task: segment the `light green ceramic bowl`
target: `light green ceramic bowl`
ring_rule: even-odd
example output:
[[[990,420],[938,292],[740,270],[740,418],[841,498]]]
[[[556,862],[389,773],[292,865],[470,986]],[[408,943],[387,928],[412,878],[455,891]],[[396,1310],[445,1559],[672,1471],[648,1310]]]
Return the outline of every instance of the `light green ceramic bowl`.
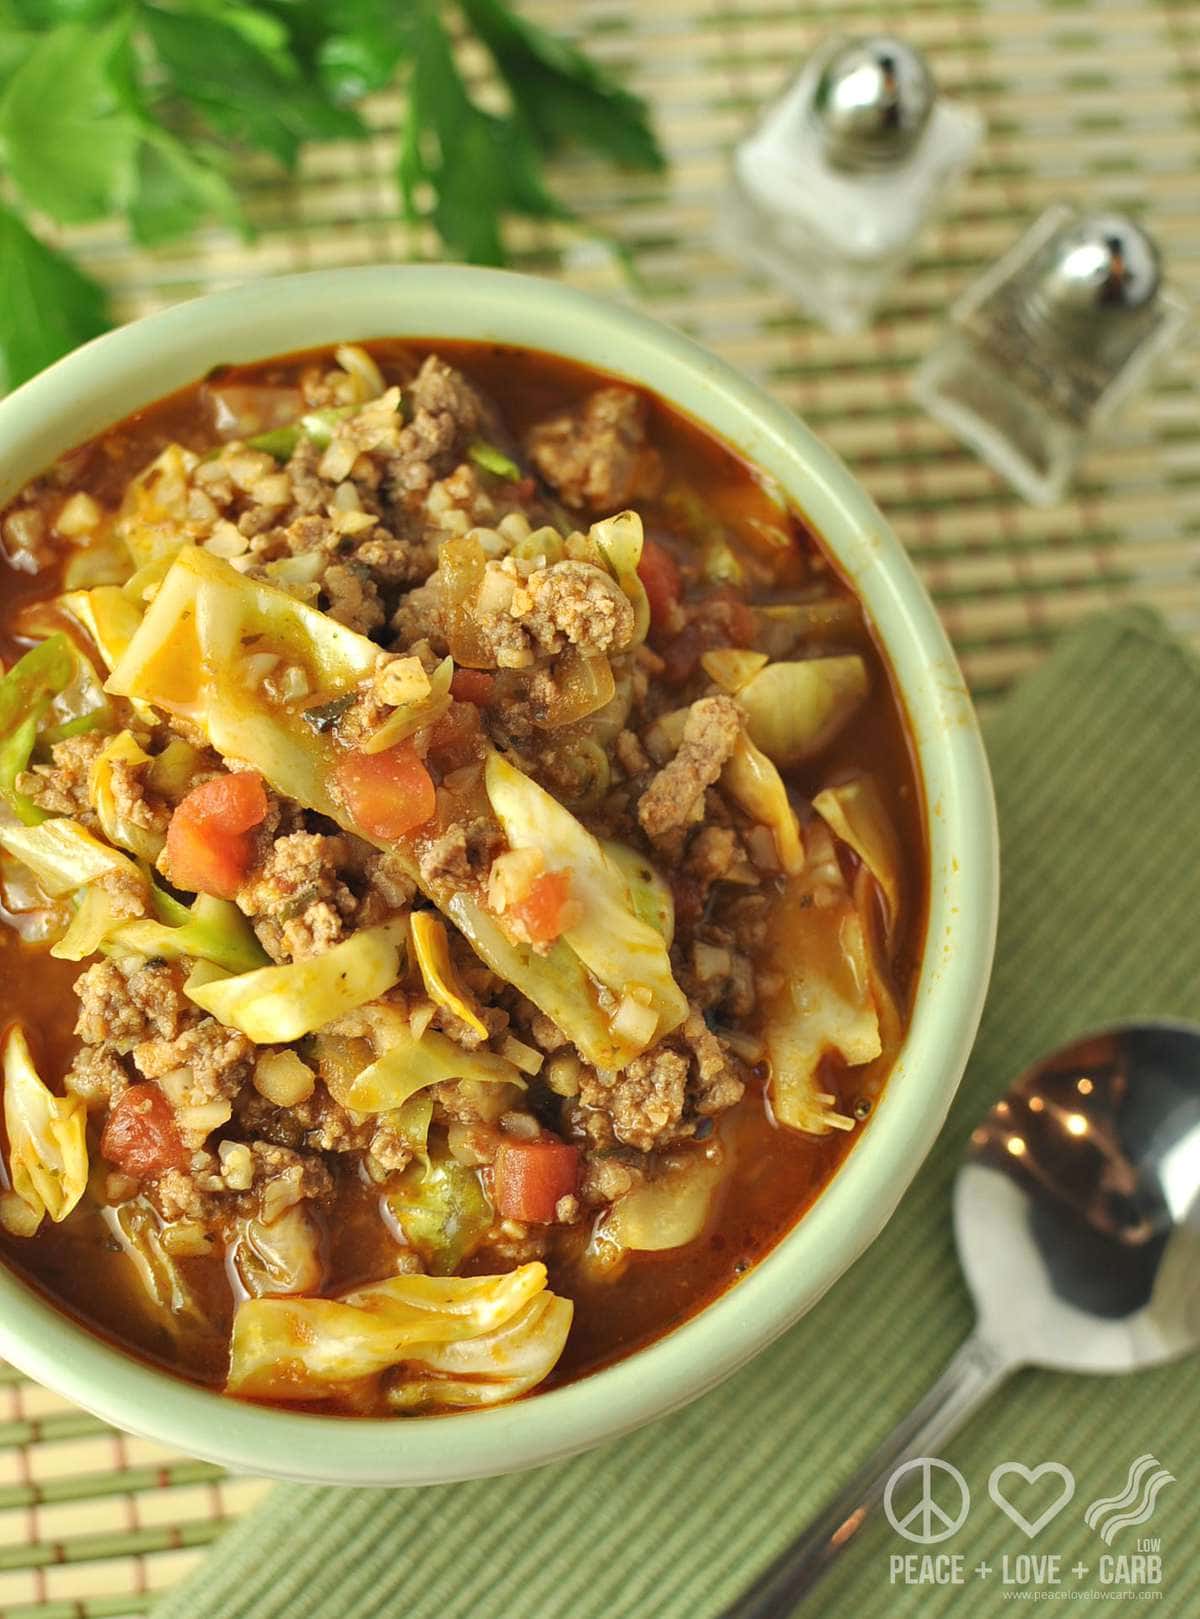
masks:
[[[244,362],[333,342],[403,336],[490,340],[548,351],[628,377],[700,420],[783,486],[855,587],[869,612],[903,692],[924,785],[931,880],[927,942],[910,1030],[878,1110],[838,1174],[794,1231],[729,1293],[651,1347],[571,1386],[491,1411],[424,1419],[346,1421],[247,1406],[156,1372],[84,1331],[0,1268],[0,1352],[27,1374],[123,1428],[242,1471],[351,1485],[435,1483],[514,1470],[561,1458],[627,1431],[696,1397],[732,1372],[804,1314],[859,1255],[886,1222],[935,1139],[964,1068],[980,1015],[994,943],[998,886],[996,823],[988,769],[974,713],[951,647],[903,549],[850,472],[797,419],[738,373],[671,329],[631,311],[548,282],[496,272],[436,266],[332,271],[261,282],[178,306],[90,343],[0,403],[0,504],[67,450],[222,362]]]

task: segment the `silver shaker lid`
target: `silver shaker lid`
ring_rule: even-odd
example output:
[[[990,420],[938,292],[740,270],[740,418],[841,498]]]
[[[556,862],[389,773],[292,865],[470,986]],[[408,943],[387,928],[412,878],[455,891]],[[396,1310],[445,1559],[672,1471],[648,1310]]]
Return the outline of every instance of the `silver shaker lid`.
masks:
[[[1025,295],[1030,316],[1040,325],[1050,327],[1067,339],[1086,328],[1110,327],[1123,323],[1154,302],[1161,282],[1159,251],[1149,236],[1128,218],[1115,213],[1095,213],[1077,218],[1051,237],[1028,266]]]
[[[1041,237],[1026,248],[1021,244],[992,271],[990,290],[955,318],[960,326],[983,344],[1024,388],[1031,388],[1067,419],[1083,423],[1156,333],[1177,320],[1178,302],[1162,283],[1159,254],[1153,239],[1127,216],[1103,211],[1080,212],[1061,206],[1050,211],[1028,234]]]
[[[810,113],[821,134],[826,160],[835,168],[852,171],[889,168],[898,164],[910,154],[925,131],[938,94],[927,60],[917,48],[893,36],[878,35],[849,41],[836,49],[826,62],[815,85]]]

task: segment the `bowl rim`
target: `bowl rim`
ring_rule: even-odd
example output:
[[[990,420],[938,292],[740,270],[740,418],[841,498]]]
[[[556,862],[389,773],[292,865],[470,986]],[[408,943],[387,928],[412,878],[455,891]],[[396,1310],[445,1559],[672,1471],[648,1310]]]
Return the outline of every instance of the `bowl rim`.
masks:
[[[181,1381],[78,1325],[5,1266],[0,1266],[0,1353],[27,1374],[121,1428],[241,1471],[305,1481],[358,1485],[426,1484],[514,1471],[564,1458],[673,1410],[709,1390],[795,1322],[857,1258],[886,1222],[938,1134],[964,1068],[982,1010],[994,948],[998,899],[998,836],[989,769],[970,696],[935,609],[898,539],[840,459],[758,385],[675,329],[635,310],[565,285],[507,272],[442,264],[308,272],[252,282],[174,306],[91,341],[0,401],[0,506],[60,454],[224,361],[239,362],[337,342],[383,337],[489,341],[565,356],[648,388],[714,432],[782,485],[865,603],[902,695],[924,789],[930,884],[926,941],[909,1032],[871,1124],[798,1225],[732,1289],[654,1343],[570,1385],[491,1410],[403,1420],[327,1417],[247,1404]]]

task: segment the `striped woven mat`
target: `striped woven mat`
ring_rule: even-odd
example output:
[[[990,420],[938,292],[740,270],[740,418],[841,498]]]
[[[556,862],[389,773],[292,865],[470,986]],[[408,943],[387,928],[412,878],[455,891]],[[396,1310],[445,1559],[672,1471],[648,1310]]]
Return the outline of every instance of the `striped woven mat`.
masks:
[[[985,705],[1038,660],[1061,628],[1098,608],[1136,599],[1157,605],[1177,631],[1200,644],[1200,365],[1195,344],[1181,346],[1110,444],[1087,460],[1071,500],[1043,512],[1027,507],[908,400],[908,374],[933,341],[947,304],[1048,202],[1060,198],[1119,207],[1146,221],[1163,247],[1171,280],[1200,303],[1200,4],[1184,0],[909,0],[902,6],[784,0],[525,0],[537,19],[572,32],[651,101],[673,166],[664,178],[630,177],[587,162],[565,166],[559,182],[595,235],[571,227],[516,226],[514,264],[620,297],[633,297],[607,237],[633,254],[646,308],[683,328],[767,385],[843,455],[893,522],[938,603],[974,690]],[[730,146],[748,118],[823,33],[893,26],[927,50],[943,89],[973,101],[986,115],[990,135],[974,175],[871,331],[836,339],[798,317],[779,293],[723,259],[707,237]],[[83,1619],[138,1615],[265,1486],[119,1435],[0,1365],[0,1619]],[[251,169],[253,244],[212,228],[182,247],[137,253],[115,226],[93,226],[69,238],[126,318],[254,275],[438,255],[434,237],[403,223],[389,171],[399,106],[384,96],[369,109],[376,140],[311,150],[294,181]]]

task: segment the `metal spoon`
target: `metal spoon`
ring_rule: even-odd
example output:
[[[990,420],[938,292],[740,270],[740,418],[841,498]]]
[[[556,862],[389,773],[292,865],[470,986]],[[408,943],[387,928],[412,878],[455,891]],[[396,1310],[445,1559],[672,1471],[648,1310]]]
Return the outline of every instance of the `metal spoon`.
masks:
[[[879,1506],[892,1473],[909,1461],[935,1453],[1001,1382],[1020,1366],[1033,1365],[1069,1371],[1126,1372],[1159,1364],[1200,1347],[1200,1028],[1167,1021],[1117,1027],[1071,1043],[1028,1069],[973,1132],[953,1192],[958,1253],[979,1314],[975,1329],[929,1392],[798,1539],[788,1547],[722,1619],[785,1619]]]

